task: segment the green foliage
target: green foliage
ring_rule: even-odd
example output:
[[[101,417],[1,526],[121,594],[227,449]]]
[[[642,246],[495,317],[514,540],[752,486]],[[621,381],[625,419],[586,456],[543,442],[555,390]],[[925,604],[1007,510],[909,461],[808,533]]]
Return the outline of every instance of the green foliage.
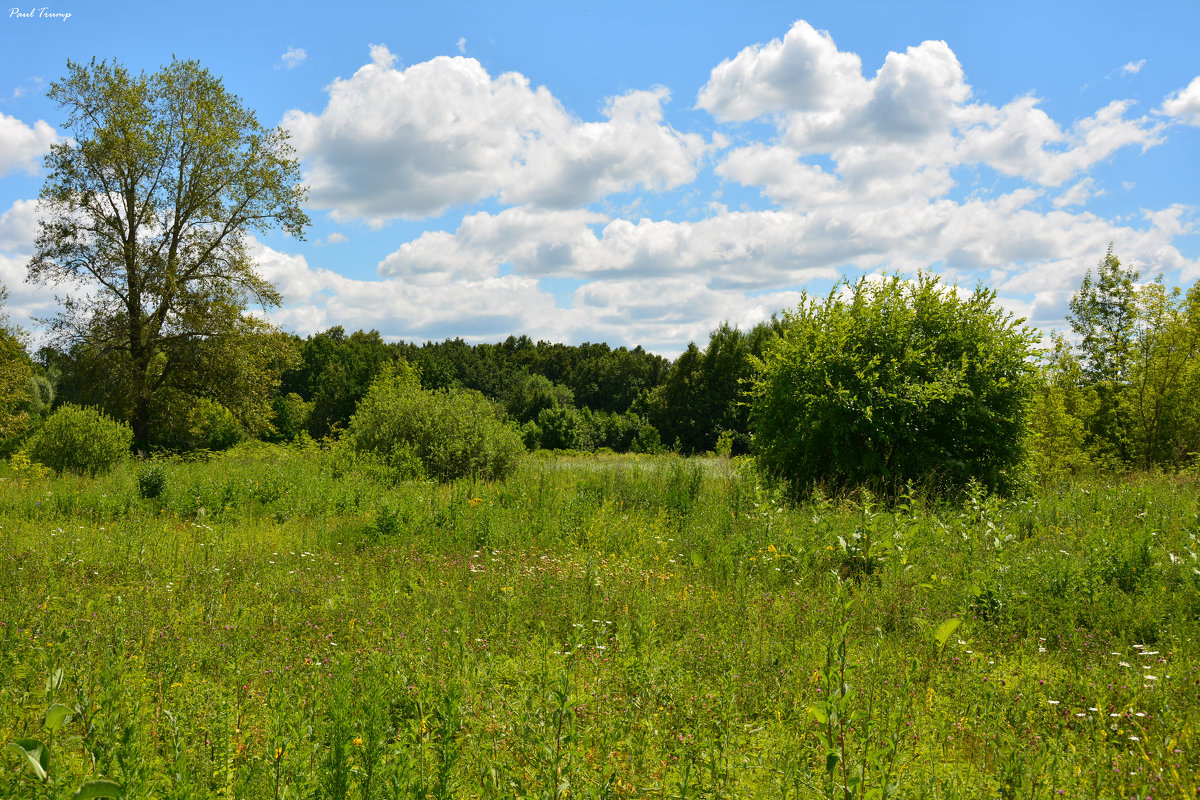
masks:
[[[1137,320],[1136,282],[1139,278],[1139,271],[1123,267],[1110,244],[1105,256],[1098,264],[1094,278],[1091,269],[1086,273],[1079,290],[1071,299],[1069,319],[1073,330],[1081,339],[1080,347],[1085,377],[1092,383],[1117,385],[1126,379]]]
[[[60,141],[52,146],[40,200],[43,213],[29,270],[30,280],[83,285],[97,289],[68,299],[54,329],[76,345],[69,355],[74,364],[103,378],[84,382],[86,389],[108,395],[87,400],[131,421],[139,448],[151,445],[158,437],[155,407],[167,393],[213,397],[235,413],[248,431],[266,429],[281,350],[268,325],[244,312],[250,304],[269,307],[279,302],[278,292],[258,274],[247,244],[251,234],[277,228],[300,237],[306,224],[299,166],[283,129],[264,130],[252,111],[197,62],[176,60],[152,75],[131,73],[121,64],[93,61],[87,65],[68,61],[68,75],[52,84],[48,96],[66,112]]]
[[[34,378],[24,347],[16,330],[10,328],[2,309],[7,299],[7,289],[0,283],[0,447],[26,430],[31,422],[31,416],[27,408],[31,394],[31,382]]]
[[[232,413],[221,404],[209,398],[197,398],[188,416],[188,431],[190,435],[189,449],[203,449],[215,451],[228,449],[244,439],[245,433]]]
[[[296,392],[291,392],[273,398],[272,405],[274,415],[272,419],[273,433],[268,436],[268,440],[280,442],[291,442],[308,433],[310,419],[314,404],[306,401]]]
[[[1200,451],[1200,323],[1200,281],[1188,291],[1164,286],[1160,277],[1138,286],[1139,272],[1123,267],[1110,246],[1094,277],[1089,270],[1072,302],[1070,320],[1078,337],[1079,367],[1070,382],[1059,382],[1073,402],[1087,434],[1086,447],[1093,462],[1113,468],[1129,467],[1179,469],[1191,463]]]
[[[745,394],[754,370],[754,360],[762,355],[765,347],[778,334],[778,322],[774,319],[745,333],[725,322],[712,332],[709,343],[703,352],[692,342],[672,366],[662,384],[644,396],[638,407],[668,442],[676,443],[681,453],[692,454],[714,450],[723,431],[730,434],[730,451],[737,456],[748,453],[750,441],[748,411]]]
[[[641,347],[612,349],[605,343],[586,343],[576,346],[540,341],[535,343],[526,336],[510,337],[501,343],[470,345],[460,339],[422,344],[402,343],[393,346],[396,353],[419,369],[425,388],[464,388],[478,390],[490,398],[520,404],[518,396],[531,376],[540,376],[556,387],[553,392],[569,391],[577,407],[617,414],[628,412],[641,394],[659,385],[669,366],[667,359],[644,351]],[[534,417],[542,408],[530,408]]]
[[[314,438],[320,439],[346,427],[357,406],[381,371],[395,360],[392,350],[375,330],[347,335],[340,325],[312,336],[299,344],[299,360],[282,376],[281,393],[294,393],[309,404],[306,417],[307,432]]]
[[[537,416],[536,423],[540,431],[540,448],[551,450],[590,450],[595,448],[593,433],[588,416],[579,410],[572,407],[554,407],[543,409]]]
[[[661,436],[657,428],[650,424],[643,422],[637,429],[629,448],[629,452],[641,454],[660,454],[665,452],[665,448],[661,440]]]
[[[161,497],[166,488],[167,484],[167,472],[161,463],[148,463],[139,470],[137,478],[139,496],[145,499],[155,499]]]
[[[1123,402],[1122,394],[1127,384],[1137,321],[1136,283],[1139,277],[1138,271],[1123,267],[1110,244],[1105,257],[1098,263],[1095,278],[1090,270],[1086,273],[1079,290],[1071,299],[1068,319],[1074,332],[1080,339],[1079,347],[1083,376],[1095,395],[1095,407],[1087,420],[1090,447],[1099,458],[1127,462],[1130,453],[1126,436],[1129,429],[1129,409]]]
[[[574,407],[574,395],[567,387],[552,383],[547,377],[537,374],[519,376],[515,378],[506,401],[506,408],[511,417],[521,424],[538,419],[541,412]]]
[[[0,654],[6,690],[0,694],[0,797],[394,797],[932,798],[1195,797],[1200,771],[1198,503],[1196,476],[1131,475],[1105,484],[1088,475],[1011,500],[970,489],[957,505],[910,496],[879,506],[867,495],[789,506],[760,484],[750,460],[596,455],[528,458],[507,481],[393,482],[374,463],[331,448],[244,444],[210,458],[167,461],[170,483],[157,502],[139,502],[133,462],[97,478],[14,476],[1,465]]]
[[[466,477],[493,480],[503,479],[516,469],[518,455],[524,451],[520,435],[500,420],[494,406],[479,393],[461,390],[428,391],[421,388],[416,372],[402,362],[395,372],[386,369],[372,386],[351,419],[347,434],[348,445],[354,452],[372,455],[397,470],[412,471],[414,459],[426,475],[445,481]]]
[[[115,421],[96,409],[64,404],[51,414],[27,442],[26,447],[31,459],[48,467],[59,473],[68,472],[95,475],[107,472],[128,457],[132,439],[132,432],[129,426]]]
[[[1129,428],[1124,437],[1130,445],[1130,454],[1143,468],[1170,467],[1177,469],[1192,460],[1200,450],[1200,281],[1185,294],[1178,288],[1166,289],[1160,278],[1141,286],[1137,293],[1137,329],[1128,372],[1128,385],[1122,396]]]
[[[1091,394],[1080,387],[1081,371],[1078,362],[1071,354],[1065,340],[1056,335],[1052,337],[1053,348],[1044,355],[1043,364],[1034,381],[1028,416],[1030,431],[1030,462],[1034,477],[1045,485],[1057,484],[1086,470],[1092,463],[1086,451],[1086,432],[1083,420]]]
[[[865,279],[837,285],[823,302],[806,297],[797,310],[784,314],[782,335],[769,344],[752,395],[751,416],[759,465],[766,476],[787,487],[792,496],[803,496],[819,485],[838,494],[862,486],[892,494],[909,481],[937,490],[958,490],[974,479],[993,491],[1010,492],[1018,481],[1025,451],[1025,411],[1030,389],[1028,360],[1033,339],[1029,331],[995,305],[995,293],[980,287],[966,299],[927,273],[910,283],[895,275],[873,283]]]

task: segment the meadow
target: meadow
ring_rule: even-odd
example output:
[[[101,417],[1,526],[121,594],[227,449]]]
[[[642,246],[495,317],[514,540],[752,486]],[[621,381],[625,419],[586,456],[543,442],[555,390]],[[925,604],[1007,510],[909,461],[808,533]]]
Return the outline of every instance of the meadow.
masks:
[[[885,505],[868,496],[789,507],[762,486],[748,460],[665,456],[525,456],[516,475],[502,482],[402,482],[341,450],[253,445],[207,459],[128,463],[102,478],[55,477],[19,460],[0,469],[0,744],[0,797],[50,798],[119,794],[127,798],[980,798],[1194,798],[1200,787],[1200,478],[1157,475],[1083,480],[1007,501],[973,491],[952,505],[911,495]]]

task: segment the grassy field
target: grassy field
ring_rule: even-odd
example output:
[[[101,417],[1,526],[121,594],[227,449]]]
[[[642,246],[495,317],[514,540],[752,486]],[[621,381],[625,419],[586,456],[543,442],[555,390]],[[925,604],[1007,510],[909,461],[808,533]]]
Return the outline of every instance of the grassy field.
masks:
[[[974,495],[951,507],[911,499],[884,509],[868,499],[785,508],[741,461],[629,457],[529,458],[506,483],[401,484],[338,453],[255,447],[205,462],[162,462],[163,494],[143,499],[135,463],[101,479],[51,478],[29,468],[0,470],[0,743],[0,797],[71,797],[85,781],[112,780],[128,798],[659,797],[1195,798],[1200,781],[1200,481],[1190,477],[1144,477],[1076,485],[1012,502]]]

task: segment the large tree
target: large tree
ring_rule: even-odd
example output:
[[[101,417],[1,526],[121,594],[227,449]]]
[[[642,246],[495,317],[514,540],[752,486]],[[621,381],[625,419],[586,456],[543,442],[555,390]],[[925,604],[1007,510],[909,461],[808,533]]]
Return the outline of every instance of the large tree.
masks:
[[[283,129],[264,129],[249,108],[198,62],[176,60],[152,75],[131,73],[121,64],[93,61],[89,64],[69,62],[66,77],[52,84],[48,95],[66,111],[65,136],[45,159],[48,173],[41,195],[42,220],[28,280],[79,283],[85,291],[67,299],[54,327],[69,342],[121,366],[111,374],[120,381],[137,444],[144,447],[153,437],[156,400],[173,393],[208,396],[238,411],[226,370],[210,372],[211,361],[195,355],[260,327],[245,311],[252,303],[265,308],[279,303],[279,293],[257,273],[249,248],[249,235],[277,228],[300,238],[309,220],[300,206],[305,196],[293,150]]]

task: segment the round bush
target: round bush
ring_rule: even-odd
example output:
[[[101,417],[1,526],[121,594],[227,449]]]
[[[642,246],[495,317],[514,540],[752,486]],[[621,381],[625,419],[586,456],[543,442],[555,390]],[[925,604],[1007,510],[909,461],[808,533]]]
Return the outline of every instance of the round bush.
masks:
[[[245,438],[245,433],[235,417],[226,407],[211,399],[202,397],[194,400],[194,404],[188,416],[188,421],[191,449],[205,449],[215,451],[225,450],[237,444]]]
[[[388,372],[375,382],[357,408],[347,431],[348,442],[356,452],[372,454],[402,473],[412,473],[415,459],[425,475],[445,481],[466,477],[494,480],[505,478],[516,470],[518,456],[525,450],[519,433],[501,421],[491,403],[479,393],[470,391],[427,391],[421,389],[415,373],[403,367],[398,374]]]
[[[1031,388],[1029,359],[1034,340],[1029,328],[995,306],[995,293],[981,287],[966,297],[926,273],[909,283],[896,275],[876,282],[839,283],[823,302],[806,298],[794,312],[785,313],[782,334],[767,347],[752,391],[751,416],[757,460],[763,474],[799,497],[818,487],[836,493],[863,487],[890,494],[911,481],[934,491],[957,491],[974,479],[991,491],[1006,492],[1016,487],[1025,453],[1025,412]]]
[[[50,415],[30,439],[26,448],[31,459],[60,473],[67,472],[94,475],[109,471],[129,455],[133,435],[130,426],[115,421],[94,408],[65,404]]]

